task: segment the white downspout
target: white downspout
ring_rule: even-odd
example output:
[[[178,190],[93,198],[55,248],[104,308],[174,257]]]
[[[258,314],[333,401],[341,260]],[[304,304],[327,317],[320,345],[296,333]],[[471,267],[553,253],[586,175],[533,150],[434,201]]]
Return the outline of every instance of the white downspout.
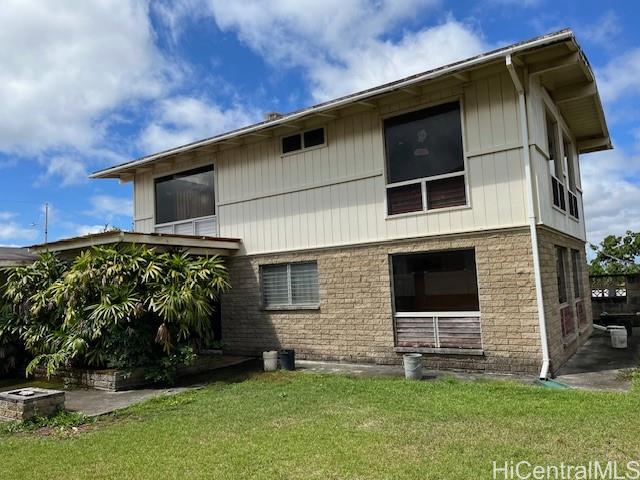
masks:
[[[526,102],[524,88],[512,62],[512,58],[509,53],[505,58],[506,65],[518,94],[523,153],[525,172],[525,187],[527,191],[528,214],[532,249],[538,318],[543,361],[539,375],[540,380],[548,378],[550,362],[542,287],[537,231],[537,219],[535,211],[534,192],[534,187],[532,175]]]

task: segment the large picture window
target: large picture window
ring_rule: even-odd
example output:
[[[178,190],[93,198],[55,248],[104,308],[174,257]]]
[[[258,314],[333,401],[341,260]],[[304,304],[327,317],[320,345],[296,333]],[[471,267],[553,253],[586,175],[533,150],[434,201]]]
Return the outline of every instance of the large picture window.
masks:
[[[466,195],[460,106],[458,102],[452,102],[404,114],[384,120],[384,128],[388,183],[387,192],[388,214],[392,215],[397,214],[466,205]]]
[[[214,178],[214,172],[213,165],[180,173],[156,179],[155,184],[155,194],[156,224],[161,224],[214,215],[215,211]]]
[[[394,255],[392,259],[395,308],[396,312],[418,312],[479,311],[478,287],[475,260],[475,254],[473,250],[453,251]]]

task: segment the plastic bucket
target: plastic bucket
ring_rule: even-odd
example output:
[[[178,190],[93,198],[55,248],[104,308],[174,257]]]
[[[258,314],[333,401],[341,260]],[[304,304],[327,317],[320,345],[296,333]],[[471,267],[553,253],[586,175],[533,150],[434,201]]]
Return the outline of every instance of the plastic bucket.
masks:
[[[621,326],[614,325],[608,327],[611,337],[611,347],[618,349],[627,349],[627,331],[625,327]]]
[[[418,353],[403,354],[403,361],[405,376],[406,379],[415,380],[419,380],[423,377],[422,372],[423,367],[422,362],[422,355]]]
[[[278,351],[265,351],[263,353],[264,371],[276,371],[278,364]]]
[[[291,349],[286,349],[284,350],[280,350],[278,357],[280,363],[280,367],[284,370],[292,371],[295,370],[295,351]]]

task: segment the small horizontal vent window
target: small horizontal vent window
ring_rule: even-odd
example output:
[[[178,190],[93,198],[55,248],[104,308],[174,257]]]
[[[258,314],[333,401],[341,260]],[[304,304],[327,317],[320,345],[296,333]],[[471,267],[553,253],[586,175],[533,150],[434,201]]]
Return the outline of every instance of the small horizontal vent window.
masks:
[[[263,303],[265,307],[313,307],[319,305],[319,294],[317,264],[313,262],[272,265],[262,265],[261,270],[261,278],[263,297]]]
[[[314,129],[288,136],[282,138],[282,153],[284,154],[319,146],[325,145],[325,128],[317,128]]]

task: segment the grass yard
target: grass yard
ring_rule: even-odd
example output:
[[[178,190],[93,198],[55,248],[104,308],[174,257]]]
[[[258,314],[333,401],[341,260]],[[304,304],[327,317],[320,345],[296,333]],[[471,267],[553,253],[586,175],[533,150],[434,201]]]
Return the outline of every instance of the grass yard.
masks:
[[[339,478],[378,479],[491,479],[492,461],[523,460],[541,464],[584,463],[595,459],[626,461],[640,458],[640,392],[624,394],[550,390],[511,383],[443,381],[431,382],[407,382],[400,379],[363,379],[295,373],[258,374],[216,382],[201,390],[148,402],[70,433],[0,433],[0,478],[74,479],[133,478],[160,480],[165,478],[266,479],[335,479]]]

